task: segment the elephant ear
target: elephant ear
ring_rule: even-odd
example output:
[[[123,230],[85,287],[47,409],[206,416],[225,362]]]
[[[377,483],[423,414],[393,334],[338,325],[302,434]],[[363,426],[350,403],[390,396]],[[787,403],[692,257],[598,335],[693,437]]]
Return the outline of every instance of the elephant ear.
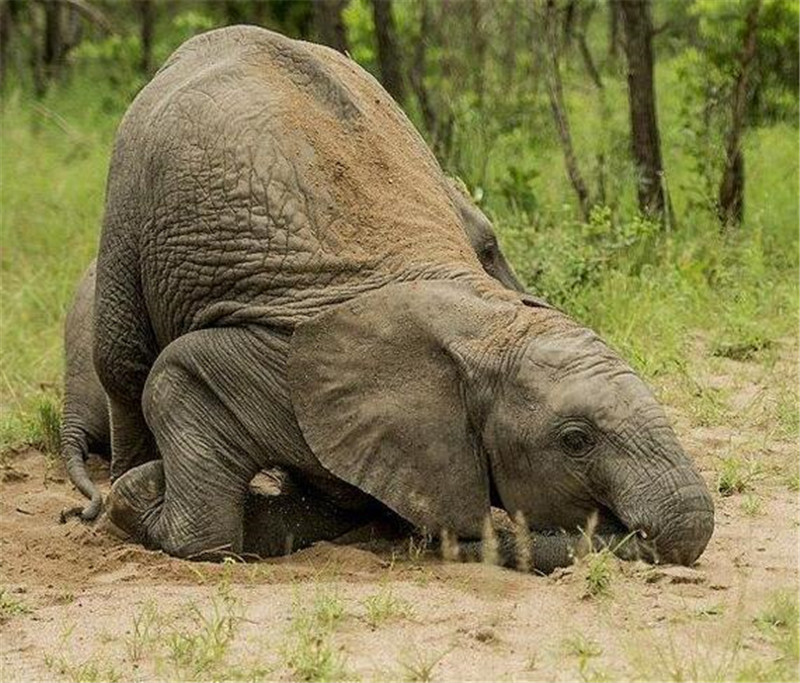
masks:
[[[483,519],[489,511],[489,480],[485,458],[468,420],[462,357],[450,352],[437,330],[452,333],[470,322],[470,309],[478,304],[473,289],[452,283],[414,282],[387,286],[335,307],[296,327],[288,360],[292,403],[304,438],[322,465],[331,473],[376,498],[416,526],[438,534],[443,528],[465,537],[479,537]]]

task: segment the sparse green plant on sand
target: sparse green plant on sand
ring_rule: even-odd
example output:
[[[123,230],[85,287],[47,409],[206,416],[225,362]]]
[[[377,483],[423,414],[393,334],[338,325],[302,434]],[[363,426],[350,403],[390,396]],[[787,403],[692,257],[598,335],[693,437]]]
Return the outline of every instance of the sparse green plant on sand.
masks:
[[[51,671],[60,675],[75,683],[115,683],[124,679],[115,668],[104,663],[100,655],[94,655],[78,662],[73,662],[67,657],[48,654],[44,656],[45,664]]]
[[[407,653],[398,660],[400,666],[403,673],[403,680],[415,683],[427,683],[434,680],[434,673],[437,666],[449,652],[449,650],[442,652],[424,652],[415,647],[413,650]]]
[[[567,654],[576,658],[578,667],[579,674],[583,680],[587,680],[599,678],[603,678],[601,672],[589,666],[590,662],[602,655],[603,651],[600,645],[594,640],[585,636],[579,632],[563,640],[563,646],[564,650]]]
[[[390,619],[406,618],[413,615],[413,608],[407,601],[395,595],[390,585],[385,585],[377,592],[364,599],[363,604],[367,621],[374,629]]]
[[[583,560],[586,567],[585,586],[587,595],[591,597],[600,597],[608,595],[611,589],[616,559],[610,549],[605,548],[589,554]]]
[[[15,616],[32,613],[32,608],[22,600],[16,597],[5,588],[0,588],[0,623],[1,623]]]
[[[743,513],[750,517],[755,517],[762,514],[762,502],[761,498],[754,494],[748,494],[744,496],[741,506]]]
[[[316,593],[310,606],[304,607],[295,601],[292,620],[288,633],[288,638],[282,649],[283,655],[287,666],[296,678],[303,681],[334,681],[348,678],[346,666],[346,654],[333,644],[333,635],[336,627],[344,615],[344,606],[337,592],[319,589]]]
[[[131,630],[125,644],[128,656],[131,662],[136,663],[140,661],[158,635],[160,625],[158,611],[154,602],[148,601],[138,613],[134,616]]]
[[[224,659],[233,640],[242,617],[240,601],[228,591],[220,590],[212,598],[207,608],[201,608],[194,604],[190,604],[184,617],[161,632],[166,653],[166,660],[178,677],[195,679],[203,677],[214,677],[215,673],[224,667]]]
[[[728,496],[748,491],[754,482],[760,475],[762,470],[759,464],[751,459],[734,456],[728,456],[720,460],[717,478],[717,489],[721,495]]]

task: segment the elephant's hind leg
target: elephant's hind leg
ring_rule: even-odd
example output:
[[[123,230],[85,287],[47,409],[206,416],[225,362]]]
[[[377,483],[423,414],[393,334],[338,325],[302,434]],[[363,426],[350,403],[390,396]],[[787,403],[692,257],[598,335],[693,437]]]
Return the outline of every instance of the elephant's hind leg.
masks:
[[[108,517],[113,524],[126,533],[134,540],[152,548],[153,543],[148,533],[160,511],[164,499],[165,485],[163,462],[159,460],[149,462],[131,469],[115,482],[107,499],[106,506]]]
[[[101,253],[98,263],[95,306],[93,357],[95,369],[109,401],[112,452],[111,467],[111,480],[115,480],[131,468],[158,457],[154,440],[142,413],[142,395],[149,371],[158,354],[157,347],[142,293],[137,256],[124,240],[110,240],[114,249],[108,254]],[[134,267],[122,268],[123,263],[134,263]]]

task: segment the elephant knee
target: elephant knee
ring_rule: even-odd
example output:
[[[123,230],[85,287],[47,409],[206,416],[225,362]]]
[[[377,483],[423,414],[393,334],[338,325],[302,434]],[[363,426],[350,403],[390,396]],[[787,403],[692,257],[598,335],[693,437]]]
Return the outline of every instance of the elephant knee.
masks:
[[[134,539],[148,546],[152,545],[152,531],[158,519],[163,504],[165,491],[165,479],[162,461],[152,461],[129,470],[115,481],[108,496],[106,508],[109,519],[114,525]]]

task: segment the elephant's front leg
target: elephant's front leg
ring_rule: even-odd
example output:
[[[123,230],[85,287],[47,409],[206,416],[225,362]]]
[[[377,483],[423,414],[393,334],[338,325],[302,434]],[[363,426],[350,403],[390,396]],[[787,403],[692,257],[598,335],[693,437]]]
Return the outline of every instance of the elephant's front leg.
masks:
[[[145,544],[179,557],[208,559],[242,551],[244,502],[249,482],[260,468],[265,455],[251,438],[220,392],[218,385],[245,371],[234,349],[228,344],[225,330],[208,330],[185,335],[168,346],[157,359],[149,376],[143,397],[143,410],[149,427],[155,438],[163,460],[135,467],[115,481],[109,500],[109,516],[112,522]],[[257,402],[267,423],[270,407],[268,397],[248,395],[245,386],[239,400]]]

